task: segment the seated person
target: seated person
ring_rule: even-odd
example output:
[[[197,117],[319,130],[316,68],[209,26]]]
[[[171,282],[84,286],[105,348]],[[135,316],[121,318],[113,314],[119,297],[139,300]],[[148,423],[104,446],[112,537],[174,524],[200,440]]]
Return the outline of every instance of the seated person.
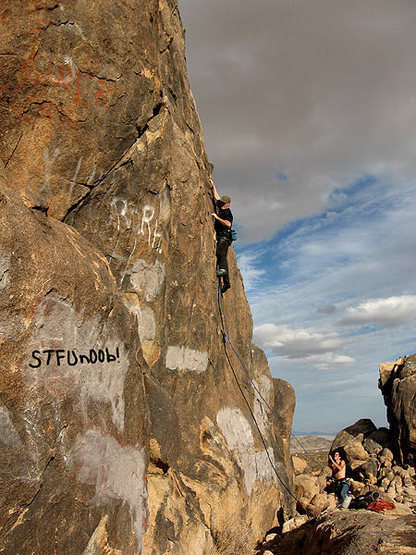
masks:
[[[343,503],[349,491],[350,485],[348,480],[346,477],[346,469],[347,471],[346,459],[344,451],[340,448],[329,454],[329,464],[332,469],[332,476],[327,479],[327,487],[324,489],[329,493],[334,492],[338,499],[337,504],[339,505]]]

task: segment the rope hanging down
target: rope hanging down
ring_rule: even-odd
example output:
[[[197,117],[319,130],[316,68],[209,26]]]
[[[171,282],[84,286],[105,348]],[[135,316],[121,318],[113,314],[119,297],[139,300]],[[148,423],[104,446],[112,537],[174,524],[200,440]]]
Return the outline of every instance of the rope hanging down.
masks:
[[[258,395],[260,400],[267,408],[274,417],[280,424],[299,445],[307,456],[320,468],[325,469],[306,449],[296,437],[283,423],[274,410],[263,396],[245,366],[244,363],[233,345],[229,333],[227,321],[223,305],[222,296],[219,289],[218,297],[221,321],[223,326],[222,330],[224,344],[227,341],[235,355],[248,378],[252,386]]]
[[[268,458],[270,464],[277,478],[282,485],[286,490],[293,498],[297,502],[298,500],[295,496],[290,488],[288,487],[280,476],[270,456],[265,439],[260,429],[256,419],[248,401],[245,395],[229,357],[226,347],[226,332],[222,328],[225,355],[228,363],[230,367],[240,392],[244,400],[253,421],[258,432],[265,449],[266,454]],[[223,313],[221,293],[219,287],[218,292],[219,296],[220,312],[221,320],[223,324]],[[228,337],[228,341],[231,346],[231,342]],[[225,321],[225,315],[224,318]]]

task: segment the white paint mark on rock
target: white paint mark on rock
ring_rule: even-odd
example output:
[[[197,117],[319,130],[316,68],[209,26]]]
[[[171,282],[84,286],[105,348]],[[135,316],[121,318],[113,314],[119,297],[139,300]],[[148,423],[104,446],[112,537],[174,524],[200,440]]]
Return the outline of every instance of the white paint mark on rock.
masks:
[[[226,440],[228,447],[232,450],[245,448],[254,445],[254,441],[250,424],[244,416],[240,409],[236,408],[224,407],[217,414],[217,423],[221,430]]]
[[[40,189],[40,193],[49,193],[50,178],[54,164],[60,153],[60,149],[56,148],[51,154],[46,146],[43,150],[44,166],[44,176],[42,185]]]
[[[89,399],[101,402],[111,402],[112,420],[119,430],[123,432],[124,426],[124,397],[123,399],[125,377],[128,369],[128,363],[127,354],[122,344],[120,354],[121,363],[117,364],[105,362],[94,366],[87,366],[84,370],[81,366],[75,367],[77,372],[72,372],[70,368],[67,373],[74,377],[78,372],[78,377],[75,381],[79,380],[84,382],[81,391],[81,397],[86,400]],[[115,352],[116,344],[111,341],[107,343],[110,351]]]
[[[63,58],[65,65],[70,69],[71,77],[69,82],[65,83],[67,85],[71,84],[76,81],[77,73],[77,67],[72,57],[68,55],[64,55]],[[76,23],[75,26],[78,30],[79,27]],[[83,34],[82,33],[82,38],[84,38]]]
[[[267,402],[268,406],[273,406],[273,385],[271,380],[265,375],[261,375],[257,382],[253,380],[256,386],[257,390],[253,390],[255,394],[253,412],[260,429],[263,434],[267,433],[270,426],[268,415],[269,415],[269,410],[264,402]]]
[[[155,300],[160,293],[165,279],[165,265],[157,259],[152,265],[142,259],[138,259],[133,264],[130,275],[130,281],[135,291],[144,295],[147,302],[151,302]]]
[[[33,322],[33,332],[28,348],[27,361],[21,370],[29,392],[37,391],[31,402],[37,405],[42,388],[54,396],[64,395],[71,392],[82,401],[77,405],[79,410],[86,411],[88,401],[110,403],[113,423],[122,432],[124,428],[124,383],[129,364],[128,357],[123,342],[114,337],[110,336],[106,322],[102,322],[98,317],[83,320],[82,315],[78,315],[71,303],[54,294],[50,294],[42,300],[35,312]],[[35,361],[31,355],[34,350],[41,351],[51,349],[73,350],[75,354],[87,353],[92,349],[106,349],[113,353],[119,348],[119,363],[105,361],[94,364],[83,364],[69,365],[66,360],[57,364],[56,357],[52,357],[49,364],[43,362],[38,368],[28,366]]]
[[[156,335],[156,327],[155,314],[153,310],[148,307],[139,310],[137,315],[138,317],[138,327],[140,339],[141,341],[148,340],[154,340]]]
[[[154,218],[155,210],[152,206],[145,205],[143,208],[142,217],[141,223],[140,234],[148,236],[148,243],[150,247],[151,240],[151,222]]]
[[[10,414],[6,407],[0,405],[0,442],[9,447],[17,447],[21,446],[20,438],[18,433],[14,426],[10,417]]]
[[[128,200],[122,197],[115,197],[110,204],[111,213],[117,217],[117,230],[118,234],[116,244],[113,248],[112,257],[118,246],[120,227],[123,219],[126,231],[131,231],[135,236],[133,249],[131,250],[123,277],[127,272],[129,263],[136,251],[138,236],[143,236],[143,240],[147,242],[149,248],[157,250],[158,254],[162,252],[161,246],[163,233],[159,231],[159,220],[155,216],[156,211],[153,206],[145,205],[140,210],[133,205],[129,204]]]
[[[171,370],[177,370],[194,371],[198,373],[202,373],[207,369],[209,360],[208,359],[208,353],[195,350],[182,346],[168,346],[166,357],[166,367]]]
[[[256,482],[272,482],[276,480],[276,477],[273,469],[271,463],[275,466],[275,462],[274,453],[272,447],[268,447],[267,452],[264,450],[257,451],[251,450],[240,454],[241,466],[244,472],[245,485],[248,492],[250,494]]]
[[[249,422],[238,408],[223,407],[217,414],[217,423],[226,440],[228,446],[232,452],[238,464],[244,473],[244,482],[248,493],[251,493],[256,482],[264,481],[268,482],[277,480],[270,462],[275,465],[273,449],[270,447],[266,450],[255,450],[252,430]]]
[[[129,301],[128,299],[124,299],[123,301],[125,305],[137,318],[138,326],[138,330],[139,336],[141,341],[147,340],[154,341],[156,334],[156,325],[155,314],[153,310],[149,307],[140,308],[140,305]]]
[[[80,170],[83,159],[82,155],[78,160],[78,161],[74,174],[70,183],[69,193],[68,193],[70,201],[72,198],[73,190],[77,180]]]
[[[143,522],[145,515],[147,494],[145,484],[145,453],[141,447],[121,446],[112,436],[104,435],[97,430],[89,430],[83,435],[78,435],[71,453],[71,461],[77,468],[79,481],[96,487],[93,502],[98,506],[104,506],[114,499],[124,501],[129,507],[135,530],[137,545],[140,552],[142,546]]]

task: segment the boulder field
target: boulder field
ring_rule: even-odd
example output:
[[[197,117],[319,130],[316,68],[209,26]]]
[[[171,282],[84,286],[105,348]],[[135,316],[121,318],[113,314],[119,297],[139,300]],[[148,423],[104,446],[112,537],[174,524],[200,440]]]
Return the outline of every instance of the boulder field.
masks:
[[[416,482],[414,429],[416,425],[415,412],[415,400],[416,354],[398,358],[394,363],[381,363],[379,383],[387,409],[389,428],[377,428],[370,419],[362,419],[338,433],[329,448],[329,453],[341,448],[345,454],[352,498],[357,499],[367,495],[386,501],[390,505],[379,513],[363,508],[338,508],[335,494],[325,492],[326,477],[331,475],[331,470],[326,461],[322,463],[322,452],[291,456],[295,474],[295,492],[298,514],[284,524],[269,531],[258,545],[257,555],[284,554],[332,554],[336,555],[384,553],[416,553]]]

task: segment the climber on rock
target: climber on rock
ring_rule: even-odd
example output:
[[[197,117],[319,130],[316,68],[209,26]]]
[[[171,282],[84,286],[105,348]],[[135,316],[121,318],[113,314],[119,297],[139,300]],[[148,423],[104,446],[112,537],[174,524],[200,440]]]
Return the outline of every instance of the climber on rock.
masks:
[[[219,196],[213,180],[211,179],[210,181],[216,205],[216,212],[211,214],[215,220],[215,228],[217,240],[217,248],[216,252],[217,258],[217,276],[222,280],[221,293],[227,291],[230,287],[229,272],[228,268],[227,255],[228,249],[232,241],[232,237],[231,228],[233,220],[233,216],[230,208],[231,198],[227,195]]]

